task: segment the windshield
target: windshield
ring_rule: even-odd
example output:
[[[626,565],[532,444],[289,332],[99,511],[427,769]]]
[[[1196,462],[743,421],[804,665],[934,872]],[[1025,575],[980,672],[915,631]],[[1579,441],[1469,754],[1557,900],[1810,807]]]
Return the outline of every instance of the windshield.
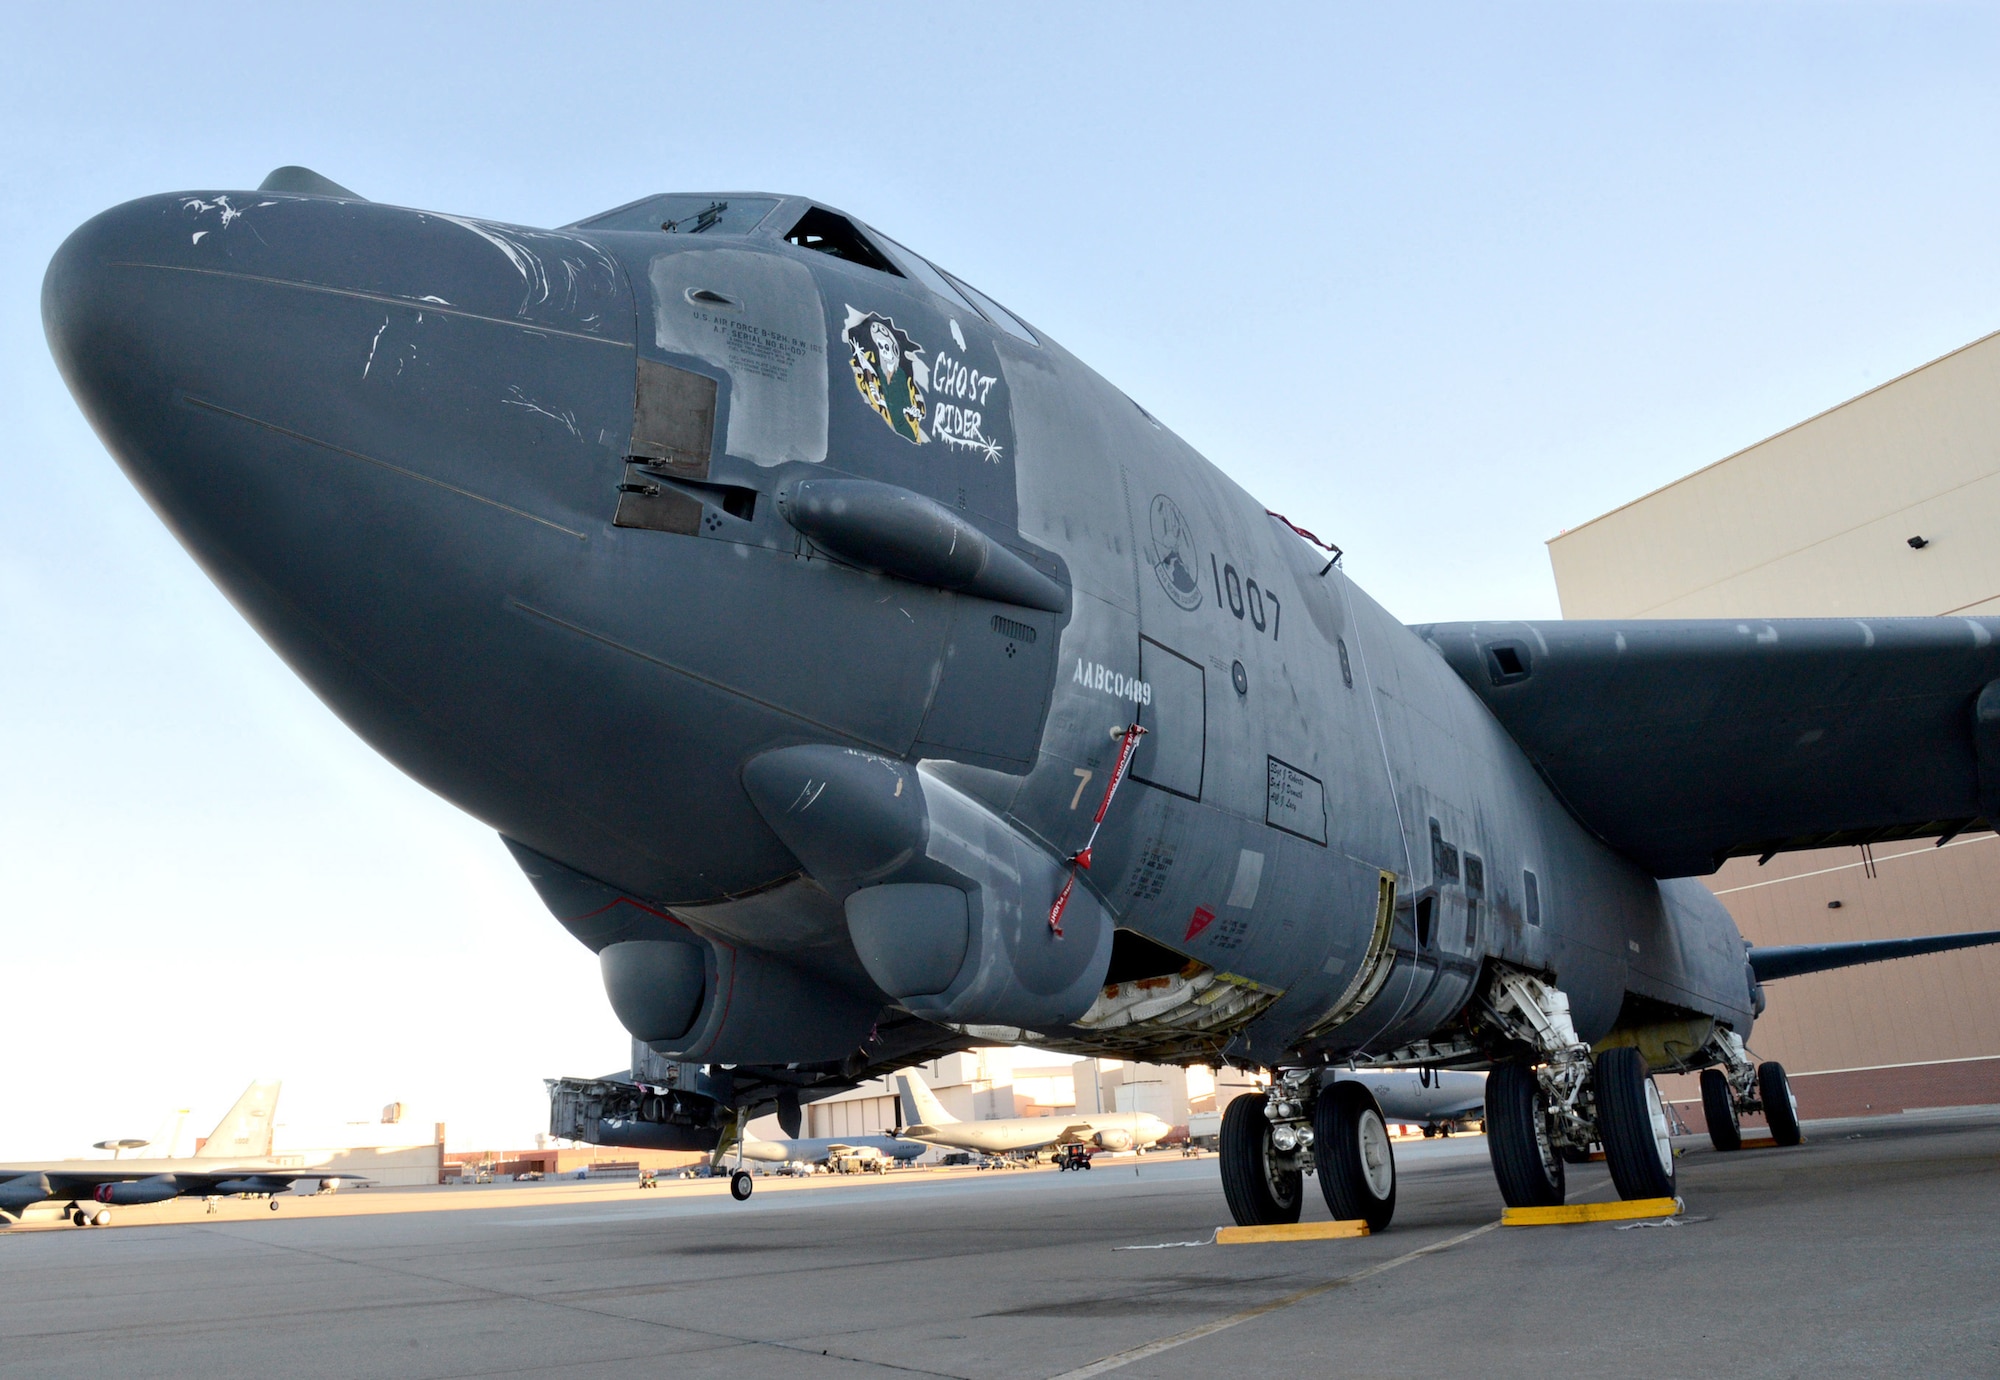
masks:
[[[611,230],[651,230],[677,234],[744,235],[755,229],[778,203],[776,198],[721,196],[710,194],[663,194],[639,201],[576,223],[579,228]]]

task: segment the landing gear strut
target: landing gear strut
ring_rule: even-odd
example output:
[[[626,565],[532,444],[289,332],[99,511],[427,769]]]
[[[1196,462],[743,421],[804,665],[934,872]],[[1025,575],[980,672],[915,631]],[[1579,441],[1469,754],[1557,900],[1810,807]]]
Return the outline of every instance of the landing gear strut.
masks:
[[[1590,1145],[1599,1141],[1621,1198],[1673,1197],[1677,1179],[1665,1109],[1644,1057],[1633,1047],[1614,1047],[1595,1057],[1573,1028],[1566,995],[1529,973],[1498,968],[1485,995],[1486,1012],[1510,1038],[1534,1047],[1540,1059],[1500,1064],[1489,1077],[1487,1091],[1489,1151],[1503,1198],[1512,1207],[1560,1205],[1565,1193],[1564,1162],[1586,1160]]]

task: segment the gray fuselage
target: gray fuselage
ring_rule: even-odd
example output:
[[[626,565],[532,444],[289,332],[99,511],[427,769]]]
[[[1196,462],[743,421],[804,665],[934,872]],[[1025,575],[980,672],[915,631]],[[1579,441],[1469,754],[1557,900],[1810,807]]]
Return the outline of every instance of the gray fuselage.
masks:
[[[1585,832],[1445,660],[1237,485],[1077,359],[972,301],[893,243],[884,269],[785,239],[812,203],[777,197],[758,228],[721,238],[602,226],[543,232],[316,196],[201,193],[129,202],[80,228],[50,266],[43,311],[64,376],[119,462],[232,600],[340,716],[402,769],[506,835],[563,921],[590,947],[703,940],[709,994],[761,963],[771,1012],[846,1003],[822,1043],[835,1050],[896,998],[856,946],[849,897],[884,880],[966,887],[979,962],[1000,943],[1047,1011],[1043,1034],[1066,1047],[1184,1058],[1385,1055],[1447,1027],[1493,960],[1554,978],[1587,1041],[1605,1035],[1626,1009],[1720,1019],[1747,1037],[1753,1012],[1740,935],[1699,882],[1657,881]],[[894,809],[923,796],[911,847],[842,872],[787,826],[750,764],[819,745],[896,768]],[[841,511],[805,512],[811,482],[842,476],[920,499],[996,551],[980,574],[903,579],[840,545]],[[1229,982],[1243,1014],[1187,1042],[1132,1017],[1122,1044],[1057,993],[1118,980],[1113,926]],[[1148,729],[1096,840],[1075,932],[1056,939],[1042,924],[1067,857],[1085,843],[1128,723]],[[689,379],[712,382],[712,430],[688,444],[687,407],[655,427]],[[743,1059],[819,1058],[771,1030]],[[929,1016],[963,1034],[984,1028],[967,996]]]

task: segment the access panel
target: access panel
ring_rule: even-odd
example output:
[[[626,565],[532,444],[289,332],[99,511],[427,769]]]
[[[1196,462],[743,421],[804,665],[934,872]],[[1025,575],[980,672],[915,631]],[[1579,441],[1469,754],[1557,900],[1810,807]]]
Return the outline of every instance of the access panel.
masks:
[[[1135,751],[1131,773],[1135,779],[1196,801],[1201,798],[1204,773],[1206,720],[1205,667],[1148,637],[1140,637],[1140,678],[1150,691],[1150,699],[1140,706],[1139,723],[1148,730]]]

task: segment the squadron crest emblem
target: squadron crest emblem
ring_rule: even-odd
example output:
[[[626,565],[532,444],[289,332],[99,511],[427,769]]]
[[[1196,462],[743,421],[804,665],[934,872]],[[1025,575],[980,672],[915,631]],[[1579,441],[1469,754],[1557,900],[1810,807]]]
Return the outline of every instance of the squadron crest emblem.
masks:
[[[1178,507],[1171,498],[1163,494],[1152,499],[1150,518],[1153,562],[1157,577],[1170,599],[1183,610],[1192,611],[1201,604],[1202,592],[1196,571],[1199,559],[1190,528]]]
[[[842,338],[848,346],[854,382],[864,402],[897,434],[914,443],[922,444],[931,439],[927,433],[929,372],[921,347],[891,319],[877,313],[860,311],[849,304]]]

